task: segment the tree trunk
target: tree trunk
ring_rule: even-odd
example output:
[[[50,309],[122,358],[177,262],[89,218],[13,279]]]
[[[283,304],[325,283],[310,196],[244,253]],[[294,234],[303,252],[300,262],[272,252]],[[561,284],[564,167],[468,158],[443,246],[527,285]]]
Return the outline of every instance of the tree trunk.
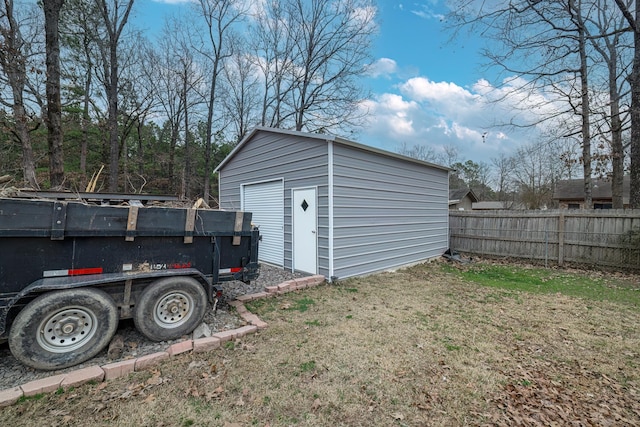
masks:
[[[634,209],[640,208],[640,28],[636,28],[634,32],[634,55],[632,71],[630,79],[631,90],[632,94],[631,99],[631,121],[630,178],[630,207]],[[636,1],[636,23],[640,22],[640,6]]]
[[[33,150],[28,129],[28,118],[24,103],[24,94],[27,76],[26,67],[26,60],[24,50],[24,41],[21,36],[19,24],[14,14],[14,5],[12,0],[4,0],[4,20],[6,20],[6,27],[4,27],[5,22],[2,22],[3,26],[0,36],[0,65],[5,74],[12,93],[12,107],[15,123],[15,135],[21,145],[22,151],[22,163],[24,183],[34,189],[39,189],[35,171],[35,163]]]
[[[630,165],[630,207],[634,209],[640,208],[640,25],[640,5],[637,0],[633,2],[633,7],[636,11],[634,16],[623,0],[615,0],[615,1],[634,33],[634,53],[632,70],[628,79],[631,89],[631,101],[630,114],[631,118]]]
[[[144,177],[144,140],[142,134],[144,130],[144,121],[138,117],[137,124],[137,143],[138,147],[137,152],[137,172],[140,177]]]
[[[591,138],[590,109],[590,104],[588,80],[588,72],[586,46],[586,38],[584,24],[582,16],[582,5],[580,0],[575,9],[577,23],[580,63],[581,101],[582,139],[583,139],[582,146],[583,171],[585,207],[587,209],[593,209],[592,191]]]
[[[117,43],[110,41],[110,79],[109,86],[107,90],[108,104],[108,119],[107,124],[109,131],[109,192],[117,192],[118,188],[119,162],[119,156],[120,152],[119,148],[118,127],[118,69],[117,56]]]
[[[179,128],[178,127],[178,123],[174,123],[173,118],[171,118],[171,126],[169,156],[169,162],[168,169],[167,173],[169,180],[171,186],[174,191],[178,191],[177,181],[175,175],[175,153],[177,144]]]
[[[128,19],[131,10],[133,6],[134,0],[127,0],[124,13],[120,16],[120,2],[109,2],[106,0],[96,0],[100,10],[108,35],[107,39],[109,56],[104,55],[102,59],[105,63],[109,63],[105,67],[105,75],[107,75],[107,80],[105,89],[108,107],[108,118],[107,123],[109,139],[108,143],[109,147],[109,191],[114,192],[118,192],[119,164],[120,151],[119,138],[118,113],[118,93],[119,89],[118,84],[119,78],[118,48],[120,37]],[[110,3],[113,9],[110,11],[107,3]]]
[[[25,184],[34,189],[39,189],[36,177],[34,155],[27,126],[27,116],[24,108],[22,104],[22,97],[21,93],[16,99],[16,94],[14,89],[14,99],[13,110],[15,121],[16,134],[21,143],[22,151],[22,160],[23,176]]]
[[[208,204],[210,200],[210,170],[212,154],[212,138],[213,114],[216,95],[216,90],[219,62],[218,57],[214,60],[208,109],[207,124],[204,158],[204,179],[203,198]]]
[[[60,188],[64,181],[63,138],[61,118],[62,114],[60,88],[60,68],[59,21],[60,11],[63,5],[64,0],[44,0],[43,5],[45,21],[46,65],[47,72],[46,85],[47,111],[47,127],[48,133],[47,138],[49,153],[49,171],[51,188]]]
[[[188,108],[185,108],[184,115],[185,140],[184,155],[184,188],[185,198],[188,200],[191,196],[191,159],[189,137],[189,112]],[[183,83],[183,94],[184,98],[183,103],[186,107],[187,103],[188,85],[188,77],[187,70],[185,67],[185,71]],[[206,172],[207,170],[205,165],[205,176],[207,176]],[[205,189],[206,198],[208,194]],[[205,158],[206,160],[206,153]]]
[[[80,170],[83,175],[86,175],[86,167],[88,148],[88,125],[90,121],[89,113],[90,97],[90,91],[92,79],[92,71],[89,67],[87,78],[85,81],[85,85],[83,99],[83,111],[81,123],[82,138],[81,142],[80,165]]]
[[[623,189],[624,167],[624,153],[622,135],[622,122],[620,118],[620,98],[617,87],[617,56],[616,47],[615,45],[610,48],[609,75],[609,83],[611,134],[612,170],[612,209],[624,209]]]

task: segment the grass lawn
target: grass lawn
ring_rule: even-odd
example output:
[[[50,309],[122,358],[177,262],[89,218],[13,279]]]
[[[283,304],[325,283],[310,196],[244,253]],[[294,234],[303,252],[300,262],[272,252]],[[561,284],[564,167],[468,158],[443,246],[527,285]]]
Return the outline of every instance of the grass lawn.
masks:
[[[211,353],[184,354],[158,365],[157,369],[106,382],[28,399],[0,411],[0,425],[245,426],[349,426],[584,425],[640,425],[640,283],[636,277],[482,262],[463,267],[438,261],[401,270],[355,279],[252,302],[246,306],[270,325],[268,329],[227,344]]]

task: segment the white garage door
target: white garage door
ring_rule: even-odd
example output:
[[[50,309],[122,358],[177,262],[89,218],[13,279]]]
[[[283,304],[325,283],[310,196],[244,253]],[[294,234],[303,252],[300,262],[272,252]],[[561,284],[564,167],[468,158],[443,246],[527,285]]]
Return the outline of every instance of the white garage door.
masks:
[[[259,227],[260,232],[262,239],[259,244],[259,260],[272,264],[280,266],[284,266],[284,195],[283,180],[256,184],[250,184],[242,186],[242,210],[252,212],[252,220],[253,224]]]

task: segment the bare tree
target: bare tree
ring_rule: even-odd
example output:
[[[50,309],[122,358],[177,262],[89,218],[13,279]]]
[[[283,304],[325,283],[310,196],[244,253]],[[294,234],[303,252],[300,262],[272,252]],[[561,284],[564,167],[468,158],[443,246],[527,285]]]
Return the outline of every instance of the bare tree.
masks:
[[[78,104],[82,112],[80,117],[81,137],[79,163],[80,173],[86,174],[89,137],[89,126],[91,121],[92,113],[100,110],[96,103],[97,96],[94,96],[94,80],[96,73],[95,68],[101,60],[97,47],[102,33],[101,16],[95,0],[65,0],[60,21],[60,36],[64,50],[63,73],[67,83],[75,96],[69,97],[65,102]]]
[[[364,67],[369,61],[372,38],[377,28],[375,23],[376,7],[368,0],[285,0],[278,2],[265,2],[260,10],[253,28],[252,49],[256,54],[256,62],[261,69],[264,87],[263,93],[261,123],[268,126],[290,128],[312,132],[328,132],[359,124],[361,117],[357,108],[359,101],[368,96],[358,82]]]
[[[102,19],[107,33],[106,46],[102,46],[101,52],[103,56],[104,80],[108,109],[109,149],[109,191],[115,192],[118,188],[120,149],[118,117],[119,68],[119,59],[118,50],[122,34],[135,0],[96,0],[99,7]]]
[[[593,207],[592,192],[592,167],[591,144],[591,119],[587,55],[587,32],[584,20],[583,0],[569,0],[567,4],[567,9],[569,13],[577,34],[577,47],[580,64],[578,74],[580,82],[580,111],[581,123],[582,145],[583,180],[585,200],[585,206],[588,210]]]
[[[553,2],[518,0],[507,3],[483,3],[479,10],[477,2],[462,0],[453,14],[459,28],[470,26],[498,42],[499,49],[485,49],[484,53],[491,63],[506,72],[523,78],[524,85],[516,89],[519,94],[528,92],[522,107],[530,111],[532,107],[544,113],[530,123],[519,123],[512,120],[507,124],[517,127],[533,127],[545,122],[561,123],[559,135],[554,136],[561,141],[575,135],[580,135],[583,169],[584,191],[587,206],[592,204],[591,182],[592,168],[591,150],[591,134],[592,130],[589,79],[589,66],[588,35],[584,18],[592,13],[593,3],[587,0],[564,0]],[[574,128],[570,119],[572,115],[581,118]],[[549,98],[540,98],[539,93],[556,95]]]
[[[204,20],[206,24],[206,37],[199,41],[199,52],[209,60],[211,66],[210,81],[207,99],[207,124],[204,156],[205,160],[204,173],[204,193],[203,197],[207,202],[210,198],[210,185],[213,129],[214,121],[214,113],[216,106],[219,78],[224,66],[224,61],[232,55],[234,46],[232,42],[234,25],[240,21],[245,14],[244,5],[240,0],[198,0],[198,13]]]
[[[416,144],[410,147],[406,142],[404,142],[395,150],[400,154],[413,158],[429,162],[441,164],[445,162],[445,156],[441,153],[439,153],[431,146]]]
[[[561,143],[551,144],[543,143],[527,144],[519,149],[511,159],[514,182],[518,187],[521,201],[530,209],[537,209],[549,206],[552,202],[553,191],[558,180],[563,178],[562,166],[557,160],[563,148]]]
[[[32,188],[39,188],[35,172],[35,162],[29,129],[30,118],[26,107],[25,92],[27,88],[27,68],[31,47],[23,37],[23,23],[20,22],[12,0],[4,0],[0,6],[0,66],[4,74],[12,96],[9,101],[2,99],[2,103],[10,107],[13,112],[15,124],[13,135],[19,142],[22,148],[22,162],[24,182]]]
[[[156,82],[158,86],[158,94],[162,112],[166,117],[169,128],[169,160],[167,174],[170,183],[175,186],[177,181],[175,174],[175,153],[180,131],[180,126],[186,107],[184,103],[183,86],[181,82],[181,73],[186,75],[187,71],[181,71],[179,59],[185,54],[180,49],[185,45],[176,40],[179,34],[178,27],[187,28],[179,25],[173,20],[165,23],[157,50],[147,52],[156,65],[153,69]]]
[[[62,118],[62,112],[60,86],[60,58],[59,25],[60,13],[65,0],[43,0],[43,7],[45,20],[46,66],[47,71],[46,88],[47,108],[46,121],[48,133],[47,138],[49,151],[50,187],[59,187],[63,184],[64,176]]]
[[[637,0],[630,2],[623,0],[615,0],[615,2],[627,21],[633,33],[634,41],[632,70],[628,78],[631,89],[631,105],[630,109],[631,123],[631,131],[630,156],[631,160],[630,171],[630,208],[640,208],[640,5]]]
[[[153,72],[153,80],[156,84],[160,110],[167,120],[165,126],[169,127],[169,156],[168,173],[169,179],[175,190],[179,190],[182,197],[190,197],[193,177],[194,149],[193,137],[194,132],[190,129],[193,118],[201,115],[202,100],[208,89],[205,78],[208,72],[204,64],[198,62],[198,53],[192,45],[192,29],[196,26],[189,16],[172,17],[165,22],[160,39],[158,49],[149,52],[149,61],[156,65],[148,68]],[[181,143],[184,148],[182,180],[178,179],[176,171],[176,149]]]
[[[596,12],[589,19],[597,31],[595,35],[589,34],[589,39],[595,49],[600,55],[607,71],[607,87],[608,99],[606,103],[608,107],[608,117],[597,126],[600,137],[608,141],[611,149],[610,157],[612,169],[612,206],[615,210],[624,208],[623,197],[624,155],[623,135],[624,127],[624,115],[621,109],[625,90],[621,88],[626,85],[626,79],[627,71],[625,66],[621,67],[620,57],[624,58],[624,52],[625,46],[624,41],[626,22],[621,13],[617,13],[606,7],[605,0],[597,0]]]
[[[357,104],[365,95],[358,83],[358,79],[364,67],[369,61],[372,38],[376,30],[375,20],[376,10],[368,0],[289,0],[288,9],[289,36],[294,42],[290,57],[294,66],[294,83],[291,99],[295,129],[313,132],[323,132],[329,129],[352,124],[357,121]]]
[[[497,157],[490,159],[496,175],[496,182],[497,196],[498,200],[507,200],[508,195],[511,191],[511,186],[513,170],[513,159],[502,153]]]
[[[445,161],[442,163],[448,166],[450,166],[457,162],[459,158],[459,153],[457,148],[453,145],[446,145],[443,147],[444,153],[444,157]]]
[[[119,97],[120,148],[119,152],[123,153],[123,169],[125,181],[125,190],[127,185],[133,186],[132,190],[137,191],[144,181],[144,141],[142,129],[149,118],[156,110],[158,106],[158,90],[153,71],[156,65],[147,53],[151,49],[150,42],[140,34],[139,34],[122,42],[121,46],[124,51],[131,52],[123,60],[121,66]],[[135,153],[136,172],[137,178],[132,178],[129,163],[129,154]],[[137,185],[135,181],[141,181]]]
[[[286,15],[286,3],[275,1],[268,1],[258,12],[250,39],[251,50],[255,53],[256,64],[261,70],[263,83],[261,109],[261,125],[278,128],[285,126],[284,120],[286,115],[286,101],[293,87],[293,61],[291,55],[294,39],[290,37]]]
[[[259,95],[258,79],[254,63],[248,55],[240,52],[236,51],[231,58],[224,70],[226,85],[226,95],[223,99],[223,103],[229,117],[229,121],[232,125],[234,129],[233,141],[237,142],[241,141],[248,132],[251,127],[259,123],[259,115],[258,110],[260,102]]]

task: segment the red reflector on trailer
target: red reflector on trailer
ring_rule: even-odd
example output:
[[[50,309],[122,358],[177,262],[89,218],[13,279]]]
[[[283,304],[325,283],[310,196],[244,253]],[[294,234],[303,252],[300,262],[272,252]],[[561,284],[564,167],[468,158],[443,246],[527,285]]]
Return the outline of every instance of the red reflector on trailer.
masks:
[[[95,268],[74,269],[70,269],[68,274],[71,276],[81,275],[98,274],[102,274],[103,270],[103,268],[99,267]]]

